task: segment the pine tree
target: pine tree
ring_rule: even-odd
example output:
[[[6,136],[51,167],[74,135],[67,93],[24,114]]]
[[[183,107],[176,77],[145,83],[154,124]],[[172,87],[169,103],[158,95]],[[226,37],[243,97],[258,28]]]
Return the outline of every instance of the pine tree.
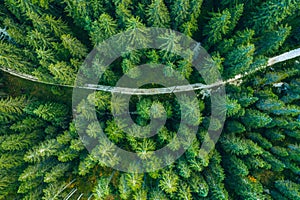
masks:
[[[71,165],[67,164],[61,163],[63,164],[59,164],[53,167],[50,172],[46,173],[46,174],[44,178],[44,182],[48,183],[52,182],[56,182],[58,179],[62,178],[65,172],[69,170],[70,166]]]
[[[265,2],[258,7],[256,12],[251,21],[248,22],[253,23],[253,27],[258,31],[260,32],[265,30],[269,30],[280,24],[280,23],[299,9],[297,6],[297,2],[296,1],[292,1],[284,0],[279,2],[274,0],[275,1],[271,1]]]
[[[203,109],[203,105],[201,101],[199,101],[196,97],[195,99],[186,95],[182,95],[180,98],[180,102],[185,102],[182,107],[181,110],[182,114],[181,112],[183,118],[182,119],[184,123],[195,126],[201,123],[203,118],[201,113],[197,112],[202,110]]]
[[[142,189],[138,191],[133,194],[133,199],[136,200],[143,200],[147,199],[147,191]]]
[[[179,44],[180,38],[181,40],[180,36],[176,35],[176,33],[172,32],[171,33],[162,35],[158,38],[161,40],[161,45],[160,45],[162,56],[165,60],[168,60],[172,58],[171,55],[171,53],[178,53],[181,51],[181,47]]]
[[[171,6],[171,18],[175,20],[173,21],[176,22],[172,24],[172,28],[178,29],[184,22],[187,18],[188,16],[188,12],[190,5],[189,6],[189,1],[179,0],[175,0]]]
[[[128,185],[132,191],[137,191],[141,189],[142,185],[143,178],[143,174],[135,173],[127,173],[126,176],[126,180],[128,184]]]
[[[69,148],[65,148],[65,149],[59,151],[61,152],[57,153],[57,157],[60,162],[66,162],[71,161],[78,157],[79,156],[77,151],[74,150]]]
[[[1,147],[2,149],[7,151],[22,150],[28,149],[30,147],[36,142],[39,137],[37,132],[33,132],[29,134],[22,133],[18,134],[11,134],[7,136],[6,136],[4,140],[2,140]]]
[[[299,184],[293,182],[288,180],[278,180],[280,181],[276,181],[274,185],[275,185],[275,188],[279,190],[283,195],[284,196],[290,199],[299,199],[300,194],[299,185]]]
[[[20,184],[17,192],[23,194],[27,194],[37,189],[41,189],[38,187],[41,187],[42,181],[42,179],[41,178],[37,178],[35,179],[27,182],[23,182]]]
[[[153,200],[159,199],[162,200],[167,200],[168,198],[166,196],[160,189],[156,188],[152,190],[150,190],[150,198],[148,199]]]
[[[93,191],[94,196],[95,198],[101,200],[99,199],[104,199],[110,194],[110,190],[109,183],[110,179],[106,177],[101,177],[98,181],[98,182],[96,186]]]
[[[171,170],[167,171],[163,171],[162,177],[161,178],[159,182],[159,186],[162,190],[168,194],[171,194],[177,191],[178,187],[178,181],[179,177],[172,171]]]
[[[65,188],[65,187],[69,185],[62,181],[59,181],[54,184],[50,184],[44,189],[43,190],[43,194],[44,194],[42,198],[44,200],[53,199],[57,199],[62,198],[62,194],[61,193]]]
[[[258,48],[257,52],[260,54],[274,54],[283,44],[287,38],[290,34],[291,31],[291,27],[286,25],[287,26],[285,26],[282,25],[275,29],[276,30],[268,31],[260,40],[259,39],[260,43],[258,43]]]
[[[55,164],[56,163],[52,161],[54,160],[46,160],[32,165],[28,165],[19,176],[19,181],[25,182],[33,180],[40,177],[43,177],[45,173],[46,172],[52,168]]]
[[[92,29],[91,34],[91,40],[92,40],[94,44],[98,44],[104,40],[107,39],[117,33],[117,24],[115,20],[109,15],[105,13],[101,14],[98,20],[93,22],[91,29]]]
[[[190,183],[191,191],[195,193],[201,197],[207,197],[209,191],[209,187],[204,178],[202,175],[195,174],[194,173],[191,177]]]
[[[0,100],[1,113],[6,113],[21,114],[23,112],[23,108],[24,108],[26,104],[26,100],[25,97],[20,97],[16,98],[8,97],[8,98]]]
[[[179,190],[177,194],[179,198],[187,200],[191,200],[192,199],[192,195],[190,187],[185,183],[180,182],[182,183],[179,186]]]
[[[18,184],[16,184],[17,182],[17,178],[18,174],[17,173],[6,170],[0,170],[0,198],[4,198],[2,199],[9,197],[10,194],[17,190]],[[16,196],[15,194],[14,196]]]
[[[26,57],[24,51],[20,50],[16,47],[11,44],[3,43],[5,42],[0,41],[0,51],[1,55],[0,58],[0,62],[1,66],[3,66],[7,68],[23,72],[27,72],[28,73],[31,71],[30,68],[31,65],[29,60]]]
[[[7,32],[10,37],[13,38],[13,42],[14,41],[18,44],[22,45],[26,45],[26,29],[24,25],[21,25],[15,22],[13,19],[9,18],[5,18],[3,21],[3,24],[6,28],[7,26]]]
[[[298,144],[289,144],[287,147],[287,149],[289,156],[290,159],[295,161],[299,162],[299,155],[298,157],[300,150],[300,145]]]
[[[260,112],[256,110],[246,110],[245,116],[242,119],[242,120],[245,125],[246,123],[248,127],[258,128],[263,127],[270,123],[272,120],[273,119],[266,114],[261,112]]]
[[[26,105],[26,101],[25,97],[22,97],[16,98],[9,97],[5,99],[0,99],[0,123],[8,123],[10,120],[15,119],[21,114],[23,113],[23,110]]]
[[[186,162],[188,162],[184,159],[182,159],[178,162],[177,169],[179,170],[179,174],[181,177],[188,178],[191,176],[192,171]]]
[[[224,35],[227,34],[230,29],[231,17],[231,15],[228,9],[226,9],[221,12],[215,13],[213,13],[211,18],[207,25],[205,26],[204,33],[208,37],[208,41],[213,44],[214,44],[219,41],[221,41]]]
[[[118,190],[120,194],[120,197],[123,199],[128,199],[131,194],[132,191],[131,190],[129,186],[127,181],[126,180],[126,174],[123,173],[120,177],[118,186]]]
[[[68,85],[72,85],[74,83],[75,79],[75,72],[71,67],[66,64],[68,63],[63,62],[59,62],[55,64],[51,64],[49,67],[49,71],[53,74],[55,79],[60,82]]]
[[[147,34],[146,30],[143,30],[144,27],[145,29],[145,25],[144,25],[139,17],[132,17],[128,19],[127,19],[126,23],[125,21],[126,29],[128,32],[128,44],[139,46],[139,48],[144,47],[147,45],[148,41]],[[124,41],[119,41],[122,42]]]
[[[36,108],[33,112],[36,115],[47,121],[53,122],[54,124],[58,124],[63,125],[64,121],[65,119],[66,121],[66,115],[68,112],[68,110],[66,106],[62,104],[54,103],[45,103],[47,104],[42,104]]]
[[[147,10],[148,24],[149,26],[160,27],[168,27],[170,22],[170,18],[168,10],[163,1],[164,0],[153,0],[151,4],[149,5]]]
[[[273,146],[271,142],[270,142],[259,133],[253,132],[252,132],[247,135],[249,135],[248,137],[253,141],[263,148],[265,149],[269,149]]]
[[[123,127],[120,127],[120,124],[115,122],[116,121],[108,121],[107,124],[107,126],[105,130],[105,133],[108,135],[109,139],[115,142],[119,142],[123,137],[124,139],[124,134],[122,130]]]
[[[190,18],[191,21],[194,20],[198,19],[199,16],[201,11],[201,7],[203,2],[202,0],[191,0],[190,3],[190,9],[191,17],[190,15],[191,20]]]
[[[66,23],[62,21],[62,19],[61,18],[55,19],[55,17],[51,15],[45,15],[43,17],[45,21],[49,26],[51,31],[53,31],[56,37],[61,37],[62,35],[67,34],[71,31],[70,30]]]
[[[51,139],[49,140],[48,140],[39,144],[39,145],[28,151],[26,153],[24,156],[24,160],[27,162],[36,163],[34,162],[39,162],[57,154],[59,149],[60,149],[60,145],[55,139]]]
[[[222,163],[224,167],[227,171],[234,172],[235,175],[242,176],[247,176],[249,173],[248,167],[244,164],[243,160],[239,159],[237,156],[233,155],[232,156],[228,156],[223,159]]]
[[[3,153],[0,158],[0,169],[10,169],[18,167],[22,165],[23,165],[23,155],[20,153],[15,153],[14,155],[9,153]]]
[[[65,35],[65,34],[61,36],[62,43],[65,48],[68,49],[71,55],[78,58],[84,58],[87,54],[88,51],[84,44],[83,44],[76,38],[70,35],[71,34]]]
[[[224,63],[224,66],[227,67],[227,70],[224,77],[231,78],[238,74],[242,74],[248,71],[250,67],[253,62],[253,56],[255,48],[254,45],[250,44],[246,45],[248,46],[238,46],[237,49],[230,52],[229,53]],[[242,63],[241,61],[242,59]]]
[[[71,16],[75,23],[76,24],[83,27],[88,29],[89,27],[89,26],[88,22],[91,20],[88,12],[88,3],[84,1],[78,1],[68,0],[64,0],[64,3],[66,3],[66,7],[65,5],[64,10],[70,16]]]
[[[151,158],[152,155],[155,149],[155,142],[153,140],[149,139],[143,139],[142,142],[138,142],[135,146],[134,150],[136,151],[138,156],[142,159],[144,160],[147,159]]]
[[[277,159],[270,153],[268,151],[264,151],[264,154],[263,152],[262,157],[264,160],[265,161],[271,165],[271,169],[274,171],[280,171],[285,170],[283,169],[287,166],[284,163]]]

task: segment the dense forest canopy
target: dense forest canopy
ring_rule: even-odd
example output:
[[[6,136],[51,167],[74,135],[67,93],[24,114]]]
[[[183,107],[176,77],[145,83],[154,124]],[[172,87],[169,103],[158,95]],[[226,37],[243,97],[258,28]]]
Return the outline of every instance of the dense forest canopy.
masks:
[[[268,59],[300,47],[300,0],[215,0],[63,0],[0,0],[0,68],[33,77],[48,84],[33,85],[34,83],[19,81],[0,73],[0,199],[24,199],[28,200],[43,199],[134,199],[138,200],[189,199],[207,199],[211,200],[228,199],[255,200],[259,199],[300,200],[300,59],[296,58],[267,67]],[[211,118],[212,93],[219,88],[195,91],[196,100],[182,94],[180,101],[175,94],[131,95],[128,106],[122,98],[114,98],[113,93],[102,91],[91,91],[85,100],[80,98],[73,109],[70,88],[52,85],[74,86],[78,70],[83,69],[86,75],[101,74],[98,85],[115,86],[123,75],[133,78],[146,77],[139,65],[148,64],[163,64],[162,73],[166,80],[173,77],[193,83],[206,84],[205,79],[216,80],[217,74],[211,73],[206,77],[202,77],[192,64],[192,59],[184,59],[176,54],[183,51],[178,46],[180,39],[174,34],[165,34],[158,37],[162,40],[161,49],[147,48],[125,52],[103,71],[100,62],[85,68],[85,60],[92,50],[116,34],[127,31],[134,42],[138,42],[142,48],[147,42],[146,26],[171,29],[193,39],[203,46],[212,58],[205,66],[207,72],[214,72],[213,67],[217,68],[224,82],[241,74],[241,80],[226,84],[226,98],[216,109],[227,117],[223,128],[221,120]],[[136,163],[132,163],[128,173],[114,168],[123,158],[114,156],[112,145],[99,136],[101,130],[112,143],[125,150],[136,153],[141,160],[147,161],[152,158],[149,153],[162,148],[172,142],[182,123],[182,135],[188,135],[193,127],[197,127],[196,137],[187,145],[179,139],[167,147],[172,151],[178,151],[184,144],[188,149],[174,163],[168,155],[162,160],[152,160],[152,164],[171,161],[166,167],[145,173],[137,173]],[[142,138],[138,137],[147,135],[147,127],[153,120],[165,122],[155,136]],[[137,124],[125,132],[126,123],[121,123],[113,117],[125,115],[131,118]],[[207,138],[208,127],[223,131],[219,139]],[[200,145],[207,139],[206,145],[215,147],[212,151],[204,152]],[[97,142],[89,152],[85,145],[92,141]],[[149,84],[143,88],[161,87],[161,85]],[[85,132],[86,138],[81,138],[77,132]],[[91,111],[92,106],[96,111],[96,120]],[[131,42],[127,38],[119,44]]]

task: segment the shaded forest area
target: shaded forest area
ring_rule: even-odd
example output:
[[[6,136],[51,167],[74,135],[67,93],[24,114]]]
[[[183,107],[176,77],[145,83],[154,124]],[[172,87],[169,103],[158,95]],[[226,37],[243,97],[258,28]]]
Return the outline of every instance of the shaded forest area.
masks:
[[[167,122],[156,136],[142,139],[127,135],[113,117],[112,112],[121,115],[124,102],[111,105],[111,93],[96,91],[78,104],[77,111],[80,117],[73,119],[71,104],[71,90],[69,89],[23,81],[7,75],[0,77],[0,199],[132,199],[186,199],[207,199],[211,200],[228,199],[255,200],[259,199],[300,200],[300,60],[296,58],[259,71],[243,78],[242,82],[226,85],[227,98],[225,103],[227,118],[221,136],[213,150],[204,158],[200,146],[207,132],[209,123],[213,123],[216,130],[223,127],[218,121],[210,122],[210,96],[200,91],[194,91],[199,97],[196,101],[185,96],[186,108],[191,121],[183,123],[188,133],[191,126],[199,126],[196,138],[183,156],[167,167],[148,173],[125,173],[106,166],[107,156],[112,151],[111,147],[100,140],[95,152],[89,153],[78,134],[78,130],[84,130],[91,139],[98,140],[99,131],[95,123],[99,123],[109,139],[123,149],[137,153],[141,159],[148,160],[147,153],[161,148],[170,142],[177,132],[181,111],[174,95],[132,96],[130,103],[131,116],[138,125],[146,126],[152,118],[161,119],[166,112]],[[209,52],[225,80],[266,65],[269,58],[300,47],[300,0],[216,0],[94,0],[90,1],[68,0],[0,0],[0,67],[32,75],[45,82],[73,85],[78,71],[88,54],[97,44],[122,31],[130,31],[133,38],[144,35],[135,30],[145,27],[163,27],[178,31],[198,41]],[[121,77],[136,66],[147,63],[164,64],[164,76],[172,78],[174,70],[191,83],[204,83],[203,78],[194,70],[190,60],[185,60],[173,54],[169,54],[171,44],[178,43],[178,39],[172,35],[162,35],[165,50],[143,49],[125,54],[110,65],[101,78],[98,84],[115,85]],[[91,113],[84,109],[85,105],[96,106],[98,121],[91,120]],[[117,164],[123,158],[113,157],[109,162]],[[138,77],[144,72],[137,70],[129,76]],[[146,133],[143,129],[131,131],[142,135]],[[176,144],[170,148],[175,151],[181,146]],[[191,108],[199,106],[200,114]],[[163,105],[155,107],[154,113],[150,105]],[[135,169],[134,162],[130,170]],[[103,158],[99,160],[96,154]]]

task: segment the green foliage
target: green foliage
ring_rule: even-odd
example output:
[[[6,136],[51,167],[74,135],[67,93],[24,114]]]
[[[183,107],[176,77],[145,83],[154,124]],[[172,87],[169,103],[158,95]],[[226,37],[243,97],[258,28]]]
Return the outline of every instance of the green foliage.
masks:
[[[284,169],[286,166],[283,162],[277,159],[270,153],[266,151],[262,154],[262,157],[265,161],[271,165],[272,170],[276,171],[280,171],[284,170]]]
[[[249,109],[248,111],[247,109],[244,117],[242,117],[242,122],[249,127],[256,128],[264,127],[272,121],[272,118],[268,116],[268,115],[257,110],[255,110]]]
[[[23,155],[19,153],[15,153],[14,155],[7,153],[3,153],[0,158],[0,169],[10,169],[16,167],[17,167],[23,164]]]
[[[60,63],[52,64],[49,67],[49,71],[53,74],[55,79],[58,81],[68,85],[72,85],[74,82],[75,81],[74,70],[64,62],[58,62]]]
[[[3,43],[5,42],[0,41],[0,54],[1,52],[0,62],[1,66],[4,66],[10,69],[17,69],[23,72],[30,72],[32,67],[29,60],[28,59],[26,50],[21,50],[17,48],[17,47],[11,44]]]
[[[294,14],[299,8],[297,5],[297,1],[282,0],[282,1],[271,0],[271,1],[266,2],[262,3],[259,7],[258,5],[255,14],[253,11],[252,20],[248,22],[255,24],[254,25],[254,28],[259,31],[269,30],[280,24],[280,23],[288,17]]]
[[[189,166],[186,162],[185,160],[180,160],[177,167],[179,170],[179,175],[185,178],[189,178],[191,175],[192,170],[191,170]]]
[[[7,31],[9,35],[13,38],[14,38],[14,41],[22,45],[26,44],[26,37],[25,39],[26,33],[25,26],[23,26],[15,22],[13,19],[9,18],[5,18],[3,21],[3,25],[5,25],[8,29]]]
[[[200,102],[197,98],[193,98],[186,95],[184,95],[179,97],[180,101],[179,99],[180,102],[185,102],[181,108],[182,120],[185,123],[196,126],[197,125],[201,123],[203,118],[200,112],[196,112],[202,110],[204,106],[201,101]]]
[[[253,132],[252,132],[248,134],[250,136],[248,136],[249,138],[260,146],[265,149],[270,149],[272,147],[272,143],[270,142],[259,133]]]
[[[105,131],[107,134],[110,140],[115,141],[113,142],[118,142],[124,137],[123,132],[121,128],[118,123],[117,123],[114,121],[108,121],[107,123],[107,127],[106,127]]]
[[[15,98],[9,97],[5,99],[1,99],[0,104],[1,109],[1,113],[7,113],[20,114],[22,113],[22,109],[25,107],[26,103],[26,101],[24,97]]]
[[[231,19],[231,15],[228,9],[227,9],[217,13],[212,13],[212,17],[208,23],[205,27],[204,32],[208,37],[208,41],[211,43],[215,43],[222,40],[223,35],[227,34],[230,28]]]
[[[300,157],[299,159],[300,148],[299,144],[290,144],[287,149],[290,159],[300,162],[299,161]]]
[[[17,174],[16,173],[12,173],[6,170],[0,170],[1,174],[0,172],[0,198],[4,198],[3,199],[9,195],[9,194],[14,192],[17,188],[17,184],[15,184],[17,178]]]
[[[220,140],[221,144],[226,152],[233,154],[240,155],[247,155],[249,152],[249,150],[245,143],[245,141],[238,137],[230,136],[225,136]]]
[[[169,194],[171,194],[177,191],[178,187],[178,181],[179,177],[172,171],[164,171],[161,178],[159,182],[159,187],[165,192]]]
[[[32,163],[41,161],[52,156],[56,155],[60,147],[60,146],[55,139],[51,139],[40,144],[34,148],[26,152],[24,159],[26,162],[30,162]]]
[[[33,111],[34,114],[38,116],[47,121],[52,122],[55,124],[58,124],[63,125],[64,120],[66,120],[66,115],[68,112],[68,110],[66,106],[62,104],[54,103],[47,103],[43,105],[41,105]]]
[[[275,188],[280,191],[283,195],[284,196],[290,199],[299,199],[300,195],[300,193],[299,184],[293,182],[288,180],[280,180],[275,182]]]
[[[268,54],[275,53],[283,44],[289,35],[291,31],[291,27],[287,26],[288,25],[284,26],[280,25],[275,31],[273,30],[269,32],[268,32],[261,38],[260,43],[259,45],[258,43],[258,53],[263,54]]]
[[[122,174],[120,177],[120,181],[118,185],[118,190],[120,194],[120,197],[123,199],[128,199],[132,191],[128,184],[127,180],[126,179],[126,174]]]
[[[110,179],[105,177],[101,177],[98,181],[98,182],[96,186],[93,191],[94,196],[97,200],[104,199],[110,194],[110,190],[109,183]]]
[[[172,5],[171,8],[171,18],[174,19],[174,24],[173,22],[172,27],[176,29],[177,28],[185,22],[188,16],[188,12],[190,5],[189,6],[189,1],[179,0],[175,0]]]
[[[153,200],[159,199],[163,200],[167,200],[168,199],[164,193],[159,189],[156,188],[150,191],[150,198],[148,199]]]
[[[56,182],[59,179],[63,177],[65,172],[69,170],[70,166],[71,165],[67,164],[61,163],[63,164],[59,164],[53,167],[50,172],[46,173],[44,178],[44,182],[48,183],[52,182]]]
[[[50,184],[44,189],[43,190],[44,195],[43,195],[42,199],[44,200],[51,199],[58,199],[63,196],[61,196],[61,192],[64,188],[66,184],[64,183],[66,182],[59,181],[61,182],[57,182],[54,184]]]
[[[253,56],[255,48],[254,45],[250,44],[246,44],[248,45],[243,45],[239,46],[228,54],[227,59],[226,61],[225,59],[224,65],[225,67],[229,67],[228,68],[227,74],[226,72],[225,75],[227,78],[231,78],[235,76],[235,75],[242,74],[248,71],[250,67],[250,66],[253,62]]]
[[[0,123],[7,123],[11,120],[16,118],[18,115],[22,114],[23,110],[23,109],[26,105],[26,100],[24,97],[20,97],[16,98],[9,97],[5,99],[0,99]]]
[[[17,122],[12,125],[11,125],[10,129],[16,131],[31,131],[42,127],[45,126],[45,122],[42,120],[38,118],[35,118],[30,116],[28,117],[27,117],[21,121]]]
[[[203,176],[197,174],[193,174],[193,176],[191,176],[190,184],[191,190],[192,192],[196,193],[201,197],[205,197],[207,196],[209,191],[209,187],[205,180]]]
[[[43,177],[45,173],[46,172],[55,164],[48,161],[44,161],[34,165],[28,165],[23,171],[20,175],[18,180],[24,182],[33,180],[39,177]]]
[[[282,147],[278,146],[275,146],[271,148],[271,152],[281,157],[285,157],[289,155],[286,149]]]
[[[116,42],[121,45],[136,44],[140,50],[128,49],[105,70],[100,57],[90,66],[84,66],[85,75],[104,73],[97,84],[114,86],[123,75],[133,79],[140,78],[144,73],[138,66],[142,64],[164,64],[163,76],[193,83],[214,84],[219,70],[226,85],[227,100],[220,100],[216,108],[218,114],[227,114],[227,118],[219,141],[215,144],[214,131],[223,129],[221,122],[215,118],[211,118],[211,96],[219,87],[194,92],[202,99],[193,99],[187,95],[172,95],[131,96],[129,106],[122,96],[100,91],[95,91],[73,108],[77,112],[72,120],[70,101],[63,99],[63,94],[71,94],[63,87],[51,86],[50,93],[43,101],[35,96],[40,90],[29,94],[27,86],[15,87],[12,78],[0,79],[0,131],[0,199],[151,199],[222,199],[299,199],[299,177],[300,111],[299,102],[300,96],[299,63],[296,59],[255,71],[266,66],[269,58],[299,47],[299,2],[295,0],[246,1],[241,0],[213,2],[198,0],[103,0],[81,1],[65,0],[61,2],[52,0],[0,0],[0,64],[2,68],[35,76],[40,81],[57,84],[73,85],[78,71],[91,49],[116,34],[127,31],[128,35]],[[106,165],[118,165],[123,160],[115,152],[115,145],[127,151],[134,152],[143,160],[148,161],[155,152],[178,138],[167,149],[176,152],[185,146],[186,152],[177,161],[164,168],[148,173],[130,173],[115,171]],[[184,39],[171,31],[156,38],[161,49],[146,49],[149,42],[148,32],[140,29],[148,26],[174,29],[196,40],[199,45],[182,44]],[[202,67],[203,74],[199,74],[193,66],[193,52],[185,51],[184,46],[196,51],[200,45],[206,47],[211,56]],[[152,121],[166,120],[158,134],[148,138],[138,138],[149,133]],[[126,120],[116,120],[112,114],[117,115],[122,119],[125,113],[137,124],[125,130]],[[172,161],[173,157],[168,155],[162,160],[156,158],[147,168],[151,169],[155,164]],[[103,50],[108,58],[120,50],[117,46]],[[184,142],[177,134],[190,136],[193,128],[199,128],[195,138],[188,137]],[[201,149],[202,145],[216,148],[207,154]],[[2,97],[2,87],[9,87],[4,92],[14,97]],[[212,138],[206,137],[209,124],[212,129]],[[186,59],[179,57],[179,52],[191,56]],[[98,136],[102,133],[106,134],[108,140]],[[150,83],[142,88],[157,87]],[[235,77],[241,77],[240,81],[229,80]],[[29,82],[30,88],[40,87]],[[87,144],[94,149],[85,149]],[[133,162],[130,169],[136,169]],[[18,93],[26,93],[21,98]],[[15,91],[22,87],[22,92]],[[204,139],[208,139],[207,143],[203,144]]]
[[[239,19],[242,15],[243,11],[243,4],[238,4],[235,8],[231,9],[226,9],[221,12],[211,13],[212,17],[211,16],[210,20],[206,26],[205,25],[204,33],[208,38],[208,42],[211,44],[216,44],[216,43],[221,41],[223,37],[234,29],[237,24]]]
[[[246,129],[244,125],[237,121],[232,121],[230,120],[229,122],[229,119],[226,125],[226,128],[225,128],[227,132],[231,134],[234,133],[243,133]]]
[[[4,150],[10,151],[19,150],[24,150],[31,146],[36,142],[38,138],[38,133],[36,132],[32,132],[34,133],[27,134],[23,133],[17,134],[12,134],[5,137],[6,138],[2,140],[1,147]]]
[[[63,46],[67,49],[68,49],[71,55],[78,58],[82,58],[86,56],[87,54],[87,50],[85,46],[77,39],[73,37],[70,35],[62,35],[61,38]]]
[[[191,200],[192,198],[191,190],[189,186],[187,184],[183,183],[181,183],[179,189],[178,194],[177,194],[180,199],[182,199]]]
[[[168,26],[170,22],[170,18],[168,10],[163,0],[153,0],[151,4],[149,5],[147,9],[148,25],[151,26],[164,27],[168,27]]]
[[[115,20],[109,15],[105,13],[104,13],[100,15],[98,20],[93,22],[91,29],[92,29],[91,34],[91,40],[92,40],[94,44],[98,44],[104,40],[117,33],[117,24]]]
[[[237,114],[241,108],[241,107],[238,102],[237,100],[229,99],[228,97],[226,104],[227,116],[229,117],[233,116]]]
[[[130,189],[133,191],[138,191],[140,188],[141,190],[143,178],[143,174],[135,173],[127,173],[126,176],[126,180]]]
[[[246,166],[242,160],[237,157],[233,155],[234,156],[228,156],[224,158],[223,163],[222,163],[224,167],[227,171],[234,172],[236,175],[241,176],[247,176],[249,173],[248,167]]]

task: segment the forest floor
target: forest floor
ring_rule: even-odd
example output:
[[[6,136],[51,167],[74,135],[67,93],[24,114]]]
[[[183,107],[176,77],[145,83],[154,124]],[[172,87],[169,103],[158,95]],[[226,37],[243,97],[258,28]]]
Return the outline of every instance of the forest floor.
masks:
[[[55,86],[51,86],[40,83],[34,82],[17,77],[9,74],[5,72],[0,72],[4,80],[4,84],[3,88],[5,88],[5,92],[10,96],[16,97],[21,95],[25,95],[31,97],[37,98],[41,100],[49,101],[49,100],[67,104],[71,104],[72,98],[72,88],[61,87]]]

